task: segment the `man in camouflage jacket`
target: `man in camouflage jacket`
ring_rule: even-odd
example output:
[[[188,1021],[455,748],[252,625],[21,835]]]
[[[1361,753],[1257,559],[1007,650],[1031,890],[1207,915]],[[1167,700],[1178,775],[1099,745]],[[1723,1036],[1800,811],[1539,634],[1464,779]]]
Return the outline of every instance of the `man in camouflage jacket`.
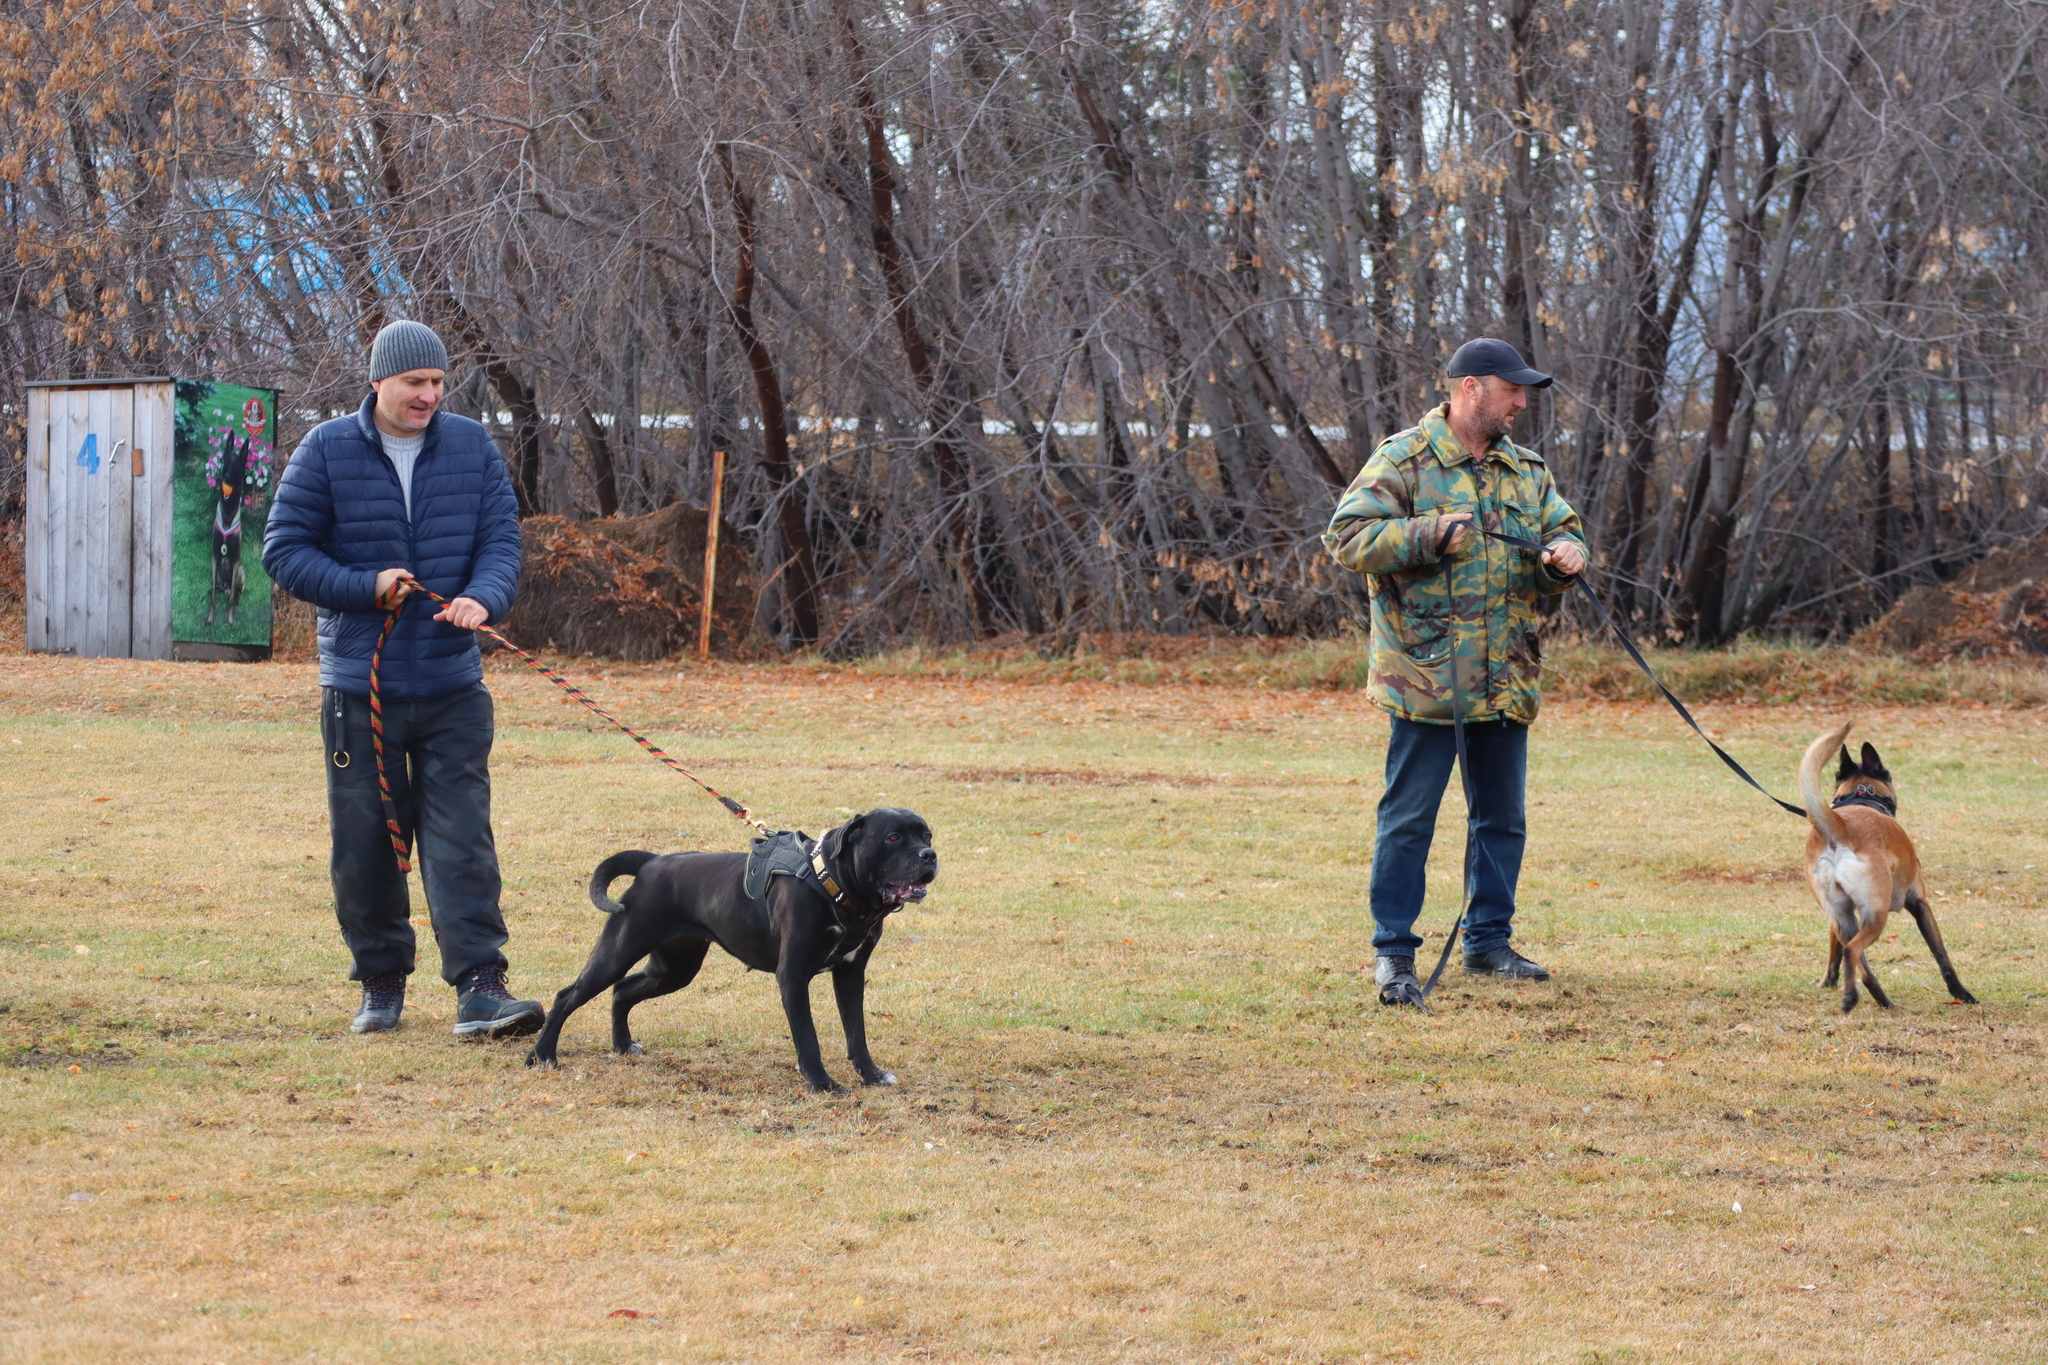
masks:
[[[1391,715],[1385,791],[1379,805],[1370,892],[1378,984],[1385,1004],[1420,1000],[1414,964],[1427,861],[1439,805],[1455,759],[1451,696],[1453,664],[1467,726],[1472,801],[1468,837],[1476,846],[1470,869],[1464,969],[1471,974],[1543,981],[1549,973],[1508,946],[1523,847],[1527,728],[1538,710],[1541,654],[1537,634],[1537,598],[1565,591],[1585,562],[1580,518],[1560,496],[1541,456],[1506,439],[1532,388],[1552,383],[1505,343],[1481,338],[1460,347],[1447,368],[1451,400],[1379,446],[1342,497],[1323,540],[1337,563],[1367,576],[1372,604],[1368,695]],[[1472,533],[1475,516],[1481,528],[1545,545],[1542,556]],[[1447,552],[1452,569],[1448,595],[1442,561]]]

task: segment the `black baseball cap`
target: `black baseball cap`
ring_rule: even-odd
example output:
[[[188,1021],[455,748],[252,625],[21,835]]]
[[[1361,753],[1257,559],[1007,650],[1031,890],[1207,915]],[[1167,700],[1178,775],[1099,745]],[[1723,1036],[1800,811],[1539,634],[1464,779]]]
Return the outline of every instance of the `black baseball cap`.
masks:
[[[1479,338],[1463,343],[1454,354],[1446,370],[1448,376],[1454,378],[1496,375],[1511,383],[1543,389],[1553,383],[1552,377],[1528,366],[1516,348],[1506,342],[1489,338]]]

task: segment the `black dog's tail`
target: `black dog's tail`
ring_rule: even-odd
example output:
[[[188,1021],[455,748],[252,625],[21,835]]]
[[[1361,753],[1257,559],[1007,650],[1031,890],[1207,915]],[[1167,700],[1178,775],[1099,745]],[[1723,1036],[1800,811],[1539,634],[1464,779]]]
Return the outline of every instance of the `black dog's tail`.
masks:
[[[637,876],[645,864],[660,855],[644,850],[627,850],[612,855],[599,864],[594,871],[589,887],[589,894],[594,907],[608,914],[617,914],[624,910],[624,905],[607,894],[613,880],[623,876]]]

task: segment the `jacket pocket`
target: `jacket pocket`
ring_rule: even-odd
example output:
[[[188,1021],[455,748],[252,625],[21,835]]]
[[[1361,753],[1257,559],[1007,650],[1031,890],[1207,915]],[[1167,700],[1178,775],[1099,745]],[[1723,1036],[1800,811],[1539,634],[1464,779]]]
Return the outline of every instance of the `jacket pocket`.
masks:
[[[1503,504],[1501,514],[1503,531],[1526,541],[1540,544],[1542,527],[1540,512],[1534,505],[1511,501]],[[1527,553],[1518,549],[1517,553]]]
[[[1449,658],[1452,651],[1455,635],[1451,629],[1449,619],[1438,621],[1425,620],[1412,623],[1406,638],[1399,641],[1401,652],[1418,665],[1439,665]]]
[[[1443,589],[1443,570],[1436,565],[1374,579],[1374,612],[1375,638],[1381,645],[1391,647],[1415,662],[1439,661],[1447,657],[1454,635],[1451,605]]]

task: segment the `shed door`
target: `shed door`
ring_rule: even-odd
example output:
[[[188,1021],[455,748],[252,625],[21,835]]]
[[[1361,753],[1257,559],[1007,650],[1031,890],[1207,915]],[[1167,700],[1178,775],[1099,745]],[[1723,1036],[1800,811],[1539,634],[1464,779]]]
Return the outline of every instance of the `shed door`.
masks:
[[[47,438],[42,452],[47,472],[44,515],[30,533],[44,539],[41,648],[91,657],[130,657],[133,643],[132,570],[134,537],[134,389],[127,387],[48,389]]]

